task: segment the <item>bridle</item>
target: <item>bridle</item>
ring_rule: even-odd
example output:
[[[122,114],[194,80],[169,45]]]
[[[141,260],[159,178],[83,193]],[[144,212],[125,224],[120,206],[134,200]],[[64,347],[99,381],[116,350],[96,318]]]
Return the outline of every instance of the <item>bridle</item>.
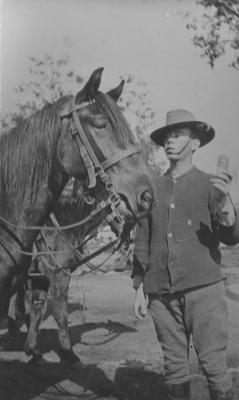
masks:
[[[81,155],[88,177],[88,195],[85,196],[85,200],[88,204],[92,204],[95,202],[95,198],[91,196],[92,191],[96,186],[97,178],[103,183],[106,193],[108,202],[110,203],[111,213],[106,217],[109,222],[113,220],[122,226],[125,222],[124,217],[118,212],[117,207],[121,202],[119,195],[116,192],[113,185],[110,181],[109,177],[105,170],[107,170],[122,160],[140,152],[140,149],[136,146],[131,146],[127,149],[121,150],[109,158],[101,162],[99,160],[83,128],[79,118],[78,111],[85,106],[85,102],[78,105],[74,104],[72,110],[65,113],[61,113],[60,116],[63,119],[63,123],[66,127],[71,117],[70,125],[71,133],[73,140],[76,140],[77,145]]]
[[[79,150],[88,176],[88,194],[85,195],[85,199],[86,203],[92,205],[95,203],[95,199],[91,194],[97,183],[97,179],[99,179],[103,185],[106,193],[106,200],[102,201],[96,205],[96,208],[90,213],[90,218],[101,213],[104,209],[106,212],[106,216],[104,216],[108,223],[114,222],[114,226],[118,231],[119,236],[121,237],[125,224],[124,216],[117,210],[117,208],[121,202],[121,200],[109,178],[108,174],[105,172],[107,170],[122,160],[140,152],[140,149],[136,146],[131,146],[127,149],[119,151],[111,157],[100,162],[82,126],[77,112],[87,104],[85,102],[80,104],[74,104],[70,111],[61,113],[60,117],[63,121],[63,129],[67,128],[70,119],[70,126],[72,138],[76,141]],[[67,227],[27,226],[25,227],[12,224],[1,217],[0,218],[0,224],[5,230],[9,231],[9,226],[25,230],[33,230],[37,229],[42,230],[56,230],[60,231],[69,228]],[[75,225],[79,226],[89,221],[89,216]],[[26,255],[35,255],[35,253],[27,252],[20,249],[19,252]],[[120,241],[120,246],[123,242],[123,237]],[[1,237],[0,240],[0,245],[6,244],[1,242]],[[119,248],[119,244],[117,244],[117,249]],[[86,260],[90,259],[88,255]],[[82,259],[80,264],[83,264]],[[111,243],[114,245],[115,241]],[[97,250],[97,255],[99,254]]]

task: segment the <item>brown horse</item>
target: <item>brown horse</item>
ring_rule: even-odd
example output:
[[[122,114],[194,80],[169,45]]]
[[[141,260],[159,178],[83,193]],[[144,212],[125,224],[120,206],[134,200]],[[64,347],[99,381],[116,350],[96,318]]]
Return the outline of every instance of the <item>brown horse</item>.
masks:
[[[138,152],[127,150],[135,145],[135,139],[116,102],[121,93],[123,84],[119,86],[106,94],[100,93],[99,89],[103,68],[94,71],[85,87],[74,97],[70,96],[59,99],[56,103],[48,105],[15,128],[10,134],[1,137],[0,144],[0,296],[0,319],[7,315],[10,297],[25,280],[31,261],[32,247],[41,227],[49,216],[70,176],[76,177],[84,187],[88,186],[104,197],[106,190],[110,187],[103,184],[98,170],[93,171],[97,177],[95,185],[92,179],[92,165],[87,173],[89,161],[95,161],[94,157],[107,168],[108,177],[116,193],[120,194],[122,200],[118,203],[117,208],[130,224],[135,218],[139,218],[150,207],[152,199],[152,191],[151,180],[145,163]],[[72,118],[76,113],[77,124],[86,136],[91,145],[92,152],[82,151],[85,147],[77,136]]]

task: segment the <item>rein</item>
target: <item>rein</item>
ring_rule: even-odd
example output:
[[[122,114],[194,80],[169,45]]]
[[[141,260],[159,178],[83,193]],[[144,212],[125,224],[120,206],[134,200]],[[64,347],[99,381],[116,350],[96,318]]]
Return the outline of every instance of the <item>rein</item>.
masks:
[[[3,225],[0,220],[0,225],[6,229],[5,223],[13,227],[18,228],[24,230],[33,230],[50,231],[58,231],[63,233],[63,231],[71,229],[76,228],[85,224],[90,221],[101,213],[109,207],[109,201],[105,202],[103,201],[98,204],[96,209],[91,212],[89,216],[78,222],[70,225],[60,226],[59,223],[53,223],[54,226],[51,227],[47,226],[32,226],[26,227],[13,224],[8,222],[4,218],[0,217],[4,223]],[[35,252],[26,251],[21,249],[17,249],[19,253],[23,255],[30,256],[36,256]],[[74,247],[72,246],[71,250],[74,252],[84,245],[87,241],[91,239],[91,236],[87,240],[83,240],[78,246]],[[67,250],[63,250],[53,251],[51,249],[51,253],[55,255],[60,254],[64,254],[68,252]],[[0,243],[4,248],[10,244],[7,241],[0,237]],[[49,255],[49,251],[38,251],[37,255],[40,256]],[[57,220],[53,212],[50,216],[52,222]],[[106,218],[108,221],[109,217],[107,214]],[[21,243],[19,242],[19,246],[22,247]],[[8,234],[10,229],[7,229]]]
[[[105,245],[101,247],[89,255],[84,256],[80,253],[78,249],[85,243],[91,239],[96,234],[89,236],[86,240],[82,242],[75,248],[65,237],[63,232],[61,232],[62,239],[63,239],[69,250],[73,252],[78,261],[70,266],[61,266],[57,259],[55,258],[55,254],[60,252],[55,252],[51,250],[47,244],[47,240],[42,232],[40,234],[43,240],[45,246],[47,250],[46,252],[41,252],[38,250],[34,255],[35,258],[43,254],[51,256],[52,260],[56,263],[57,267],[56,269],[49,263],[45,257],[41,257],[51,272],[58,273],[62,271],[67,274],[72,273],[75,269],[88,262],[92,259],[96,257],[100,254],[108,250],[113,247],[110,253],[103,262],[98,265],[94,267],[94,271],[99,270],[112,255],[122,246],[123,242],[121,237],[111,241]],[[50,218],[54,226],[60,226],[54,214],[51,214]],[[35,274],[37,276],[39,275],[38,271],[29,274],[30,278],[34,278]],[[35,244],[36,248],[39,247]],[[64,252],[68,252],[67,250]]]
[[[33,226],[26,226],[18,225],[11,223],[2,217],[0,215],[0,225],[6,230],[7,226],[8,226],[22,230],[36,230],[51,231],[55,231],[57,230],[62,231],[71,229],[76,228],[83,225],[91,220],[110,206],[110,203],[109,198],[107,201],[103,201],[99,203],[93,211],[86,217],[82,220],[72,224],[60,226],[53,227],[37,225]]]
[[[85,240],[80,243],[76,248],[65,238],[64,232],[61,232],[61,236],[63,240],[67,246],[69,250],[73,252],[75,257],[78,259],[78,262],[73,265],[65,267],[60,266],[57,260],[54,256],[52,251],[47,244],[47,240],[42,232],[40,234],[42,237],[45,246],[48,251],[48,255],[50,255],[55,262],[59,268],[53,268],[48,262],[47,264],[50,269],[55,272],[66,271],[70,270],[72,272],[81,265],[85,264],[92,259],[103,252],[114,246],[113,250],[109,256],[100,264],[93,270],[98,269],[118,250],[121,245],[121,238],[118,238],[110,242],[104,246],[89,255],[85,256],[85,257],[77,250],[95,236],[95,234],[91,235]],[[55,215],[51,214],[50,218],[54,226],[60,226]],[[46,262],[45,256],[43,261]]]

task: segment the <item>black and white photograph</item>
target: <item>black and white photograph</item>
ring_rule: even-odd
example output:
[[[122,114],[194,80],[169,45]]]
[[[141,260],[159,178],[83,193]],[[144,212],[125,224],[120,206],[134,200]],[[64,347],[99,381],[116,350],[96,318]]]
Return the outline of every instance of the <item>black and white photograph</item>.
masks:
[[[239,0],[0,0],[0,118],[0,400],[239,400]]]

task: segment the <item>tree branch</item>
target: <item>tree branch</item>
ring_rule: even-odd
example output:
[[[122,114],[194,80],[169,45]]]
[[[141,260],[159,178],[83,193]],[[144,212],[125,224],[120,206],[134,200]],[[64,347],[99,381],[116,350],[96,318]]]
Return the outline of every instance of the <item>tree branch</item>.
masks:
[[[239,13],[237,12],[231,7],[224,3],[220,1],[217,1],[217,4],[222,7],[223,7],[232,14],[236,16],[238,19],[239,17]]]

